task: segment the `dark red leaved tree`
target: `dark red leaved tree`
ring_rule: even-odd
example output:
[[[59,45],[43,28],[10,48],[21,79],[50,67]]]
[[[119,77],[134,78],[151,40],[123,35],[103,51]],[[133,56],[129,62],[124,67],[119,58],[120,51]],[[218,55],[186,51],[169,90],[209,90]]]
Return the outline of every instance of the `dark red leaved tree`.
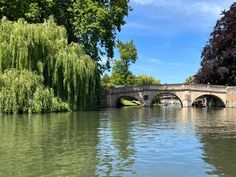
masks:
[[[228,84],[229,85],[236,85],[236,2],[230,8],[230,10],[222,12],[222,18],[218,20],[213,32],[212,31],[210,39],[204,48],[202,54],[202,58],[201,67],[195,77],[195,82],[200,83],[207,84],[205,83],[224,85]]]

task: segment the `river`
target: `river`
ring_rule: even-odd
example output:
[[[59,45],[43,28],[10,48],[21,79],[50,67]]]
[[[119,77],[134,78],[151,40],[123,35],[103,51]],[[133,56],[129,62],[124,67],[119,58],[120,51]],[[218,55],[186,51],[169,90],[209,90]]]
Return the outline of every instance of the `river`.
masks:
[[[113,176],[138,177],[206,177],[210,176],[215,177],[236,177],[236,109],[202,109],[186,108],[164,107],[159,107],[155,108],[132,108],[108,109],[91,112],[80,112],[57,114],[11,115],[0,115],[0,177],[74,177]]]

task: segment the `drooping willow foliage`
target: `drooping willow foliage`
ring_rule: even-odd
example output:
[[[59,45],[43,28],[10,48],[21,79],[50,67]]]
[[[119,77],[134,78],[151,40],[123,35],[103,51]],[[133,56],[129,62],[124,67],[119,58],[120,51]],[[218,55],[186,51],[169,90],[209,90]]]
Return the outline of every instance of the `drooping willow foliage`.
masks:
[[[69,104],[62,102],[60,98],[55,97],[52,89],[50,90],[44,87],[43,82],[43,77],[34,73],[30,71],[26,70],[19,71],[15,69],[6,69],[0,76],[0,113],[36,113],[49,112],[53,112],[70,111]]]
[[[97,65],[90,57],[85,54],[80,45],[72,43],[73,44],[68,45],[66,31],[64,27],[58,26],[54,23],[53,19],[50,19],[41,24],[29,24],[22,19],[15,22],[8,21],[6,18],[2,18],[0,26],[0,73],[3,73],[6,69],[15,68],[20,71],[27,69],[35,72],[44,77],[44,85],[54,90],[55,95],[59,97],[64,101],[69,103],[72,110],[81,110],[94,109],[97,104],[97,90],[96,88],[97,84],[96,80],[97,74]]]

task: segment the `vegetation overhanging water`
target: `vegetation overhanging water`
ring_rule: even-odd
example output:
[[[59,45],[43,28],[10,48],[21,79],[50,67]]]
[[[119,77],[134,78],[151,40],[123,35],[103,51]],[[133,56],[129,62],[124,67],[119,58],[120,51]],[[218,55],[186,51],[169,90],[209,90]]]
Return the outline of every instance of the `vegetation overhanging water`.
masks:
[[[68,44],[66,31],[64,27],[56,25],[52,19],[50,19],[41,24],[30,24],[21,19],[16,22],[9,21],[5,18],[2,18],[0,25],[0,73],[12,68],[14,68],[19,71],[28,70],[44,77],[44,86],[53,89],[53,93],[58,97],[69,104],[71,110],[81,110],[94,109],[97,105],[98,92],[97,71],[97,64],[89,56],[85,54],[80,45],[73,43],[69,45]],[[25,83],[30,83],[30,81],[22,83],[22,87],[18,88],[20,91],[16,89],[12,89],[10,94],[6,94],[5,90],[6,90],[5,84],[2,84],[0,90],[0,95],[1,105],[6,107],[1,110],[1,112],[6,113],[30,112],[30,105],[24,104],[20,104],[20,102],[27,103],[30,98],[24,94],[17,94],[20,92],[27,92],[28,85]],[[35,109],[35,112],[51,112],[52,109]],[[2,77],[3,83],[10,82],[7,77]],[[40,99],[42,106],[46,99]],[[24,79],[28,79],[26,76]]]

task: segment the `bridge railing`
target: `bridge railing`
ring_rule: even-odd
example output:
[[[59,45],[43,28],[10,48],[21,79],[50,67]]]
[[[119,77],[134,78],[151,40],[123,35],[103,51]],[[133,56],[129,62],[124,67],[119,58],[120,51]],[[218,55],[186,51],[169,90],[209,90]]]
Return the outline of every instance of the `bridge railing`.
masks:
[[[211,91],[226,91],[227,87],[228,86],[213,85],[196,84],[191,84],[190,87],[191,90],[201,90],[206,91],[204,90]]]
[[[195,84],[165,84],[161,85],[150,85],[134,86],[122,87],[110,89],[108,90],[112,93],[129,92],[139,91],[148,90],[164,90],[168,91],[168,90],[172,91],[179,90],[189,90],[206,91],[212,91],[221,92],[225,92],[227,88],[227,86],[213,85]]]

